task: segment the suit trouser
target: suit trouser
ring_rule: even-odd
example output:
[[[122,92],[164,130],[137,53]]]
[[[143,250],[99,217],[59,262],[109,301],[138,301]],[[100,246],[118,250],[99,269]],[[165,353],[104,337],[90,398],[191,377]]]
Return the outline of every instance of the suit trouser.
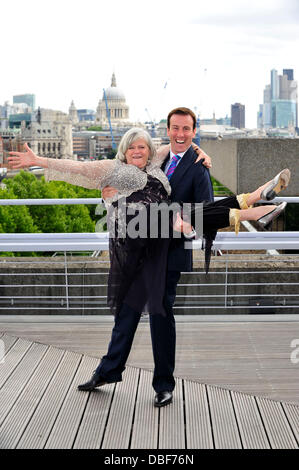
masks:
[[[172,391],[175,385],[173,374],[175,363],[175,347],[176,341],[175,322],[172,310],[172,306],[175,298],[176,285],[180,276],[180,272],[168,272],[167,279],[166,292],[164,302],[167,315],[150,315],[150,323],[152,344],[155,366],[153,380],[152,384],[155,391],[158,392],[167,390]],[[131,349],[135,333],[141,316],[141,312],[136,312],[126,304],[123,304],[118,315],[115,317],[115,321],[107,353],[103,358],[95,371],[109,382],[117,382],[122,380],[122,373],[125,369],[125,365]]]

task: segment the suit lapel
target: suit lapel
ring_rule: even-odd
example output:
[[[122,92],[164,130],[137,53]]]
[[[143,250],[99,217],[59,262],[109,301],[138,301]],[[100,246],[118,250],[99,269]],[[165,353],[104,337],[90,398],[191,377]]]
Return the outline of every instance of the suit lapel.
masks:
[[[192,147],[190,147],[186,153],[184,155],[181,162],[179,163],[172,176],[170,180],[170,182],[172,189],[175,189],[178,184],[181,183],[183,177],[185,173],[189,168],[193,163],[194,165],[195,157],[194,152]]]
[[[165,171],[165,169],[166,165],[169,160],[170,156],[170,151],[167,156],[164,160],[161,166],[161,169],[164,173]]]

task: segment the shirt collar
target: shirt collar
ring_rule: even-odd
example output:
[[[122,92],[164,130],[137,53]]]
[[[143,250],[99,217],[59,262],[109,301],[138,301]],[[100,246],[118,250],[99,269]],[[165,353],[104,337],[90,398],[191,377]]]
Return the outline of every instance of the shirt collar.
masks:
[[[177,155],[181,157],[182,158],[187,151],[188,151],[190,147],[186,150],[186,151],[181,153],[175,154],[173,153],[171,149],[170,150],[170,159],[172,159],[174,155]]]

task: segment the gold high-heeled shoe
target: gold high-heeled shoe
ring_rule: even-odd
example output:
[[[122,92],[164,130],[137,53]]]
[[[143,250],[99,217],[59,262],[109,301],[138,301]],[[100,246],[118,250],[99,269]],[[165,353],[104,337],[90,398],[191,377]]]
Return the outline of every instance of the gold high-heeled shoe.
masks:
[[[280,172],[280,173],[276,175],[273,179],[264,189],[261,193],[261,199],[269,201],[275,198],[278,193],[283,190],[286,189],[289,183],[291,175],[291,173],[289,169],[285,169]]]

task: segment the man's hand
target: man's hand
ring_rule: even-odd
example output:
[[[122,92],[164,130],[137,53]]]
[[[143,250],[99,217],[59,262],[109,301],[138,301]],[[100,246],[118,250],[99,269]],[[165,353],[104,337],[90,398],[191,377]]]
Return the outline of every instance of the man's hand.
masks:
[[[197,154],[198,155],[197,159],[195,163],[199,162],[202,158],[203,160],[203,162],[202,162],[205,167],[210,168],[212,167],[212,162],[210,157],[201,149],[196,145],[194,144],[192,144],[194,150]]]
[[[103,188],[102,193],[102,197],[105,201],[108,198],[112,198],[117,192],[118,194],[118,190],[111,186],[107,186]]]
[[[177,213],[175,217],[174,215],[174,220],[173,227],[174,231],[178,232],[182,232],[187,235],[193,231],[193,229],[191,225],[188,221],[184,221],[181,217],[179,213]]]

